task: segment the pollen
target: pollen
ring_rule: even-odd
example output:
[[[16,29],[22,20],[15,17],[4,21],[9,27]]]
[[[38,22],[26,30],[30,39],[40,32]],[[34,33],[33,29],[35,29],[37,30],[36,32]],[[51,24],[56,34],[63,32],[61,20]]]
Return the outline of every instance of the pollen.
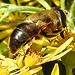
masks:
[[[29,54],[24,55],[20,55],[20,53],[16,58],[16,64],[19,68],[23,68],[21,67],[26,66],[30,67],[42,61],[42,53],[41,53],[37,51],[31,51],[31,50],[27,53]]]
[[[25,58],[25,65],[28,66],[32,66],[42,61],[42,59],[41,54],[33,52],[33,53],[30,54],[32,55],[27,55]]]

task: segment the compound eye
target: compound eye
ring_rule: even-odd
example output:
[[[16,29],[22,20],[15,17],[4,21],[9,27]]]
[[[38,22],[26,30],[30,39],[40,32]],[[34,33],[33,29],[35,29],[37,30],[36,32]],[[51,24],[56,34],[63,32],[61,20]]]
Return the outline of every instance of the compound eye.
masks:
[[[50,18],[46,17],[47,18],[43,19],[43,22],[49,23],[51,21]]]
[[[66,27],[66,14],[65,16],[66,13],[62,10],[58,8],[55,8],[55,10],[59,13],[61,21],[63,25],[63,27]]]

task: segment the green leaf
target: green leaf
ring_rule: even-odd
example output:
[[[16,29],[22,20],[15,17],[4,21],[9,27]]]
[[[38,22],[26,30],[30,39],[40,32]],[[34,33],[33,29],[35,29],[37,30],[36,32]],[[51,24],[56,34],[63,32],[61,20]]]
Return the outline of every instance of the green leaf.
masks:
[[[71,12],[73,16],[72,20],[73,19],[75,25],[75,0],[74,1],[71,7],[70,12]]]
[[[62,57],[62,61],[66,68],[66,75],[74,75],[72,73],[72,69],[75,68],[75,52],[71,51],[70,52],[66,54],[66,55]]]
[[[72,32],[75,33],[75,0],[74,0],[71,6],[68,14],[67,17],[68,23],[67,21],[67,26],[69,26]]]
[[[43,8],[44,7],[48,10],[52,9],[51,8],[49,4],[44,0],[37,0],[42,6],[43,4]]]
[[[65,0],[60,0],[61,4],[61,9],[63,9],[64,11],[65,7]]]
[[[2,42],[0,44],[0,54],[4,55],[5,56],[9,56],[9,49],[7,44],[5,42],[9,39],[7,38]]]
[[[10,12],[5,12],[7,13],[3,13],[5,14],[1,17],[0,22],[2,22],[9,16]]]
[[[0,10],[1,15],[2,14],[6,12],[10,12],[10,13],[14,12],[25,11],[37,11],[35,12],[40,11],[44,10],[45,9],[37,7],[31,6],[21,6],[13,5],[12,7],[12,4],[8,4],[9,6],[10,7],[2,8]],[[3,3],[2,2],[2,4],[3,4]],[[0,7],[1,7],[1,6],[0,5]]]
[[[0,3],[0,8],[8,8],[11,4],[11,6],[15,6],[17,5],[6,3]]]
[[[2,7],[0,10],[0,14],[4,14],[0,20],[0,22],[2,22],[8,17],[10,13],[16,12],[29,13],[34,13],[40,11],[45,10],[45,9],[31,6],[19,6],[10,4],[2,3],[1,5],[0,3],[0,7]]]
[[[11,32],[12,34],[13,29],[6,29],[8,30],[0,31],[0,40],[4,39],[5,38],[9,35],[10,35]]]

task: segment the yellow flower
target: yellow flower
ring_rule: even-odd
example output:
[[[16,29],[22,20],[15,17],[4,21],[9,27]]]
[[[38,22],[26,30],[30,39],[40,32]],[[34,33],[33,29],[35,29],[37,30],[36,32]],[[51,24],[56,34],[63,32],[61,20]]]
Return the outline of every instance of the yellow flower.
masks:
[[[42,69],[41,64],[43,64],[50,61],[54,61],[54,60],[58,59],[63,56],[67,53],[73,49],[71,48],[70,48],[64,51],[65,48],[72,42],[73,38],[73,37],[70,38],[63,44],[55,50],[52,52],[44,56],[43,57],[41,53],[37,51],[33,51],[31,50],[26,54],[25,55],[19,54],[16,58],[16,59],[5,58],[3,55],[0,55],[0,59],[2,59],[1,62],[2,62],[1,66],[6,66],[4,67],[8,66],[8,70],[10,70],[7,72],[10,72],[10,75],[17,74],[23,75],[26,74],[28,75],[37,73],[39,71]],[[53,75],[56,70],[55,69],[56,69],[55,67],[53,71],[52,74]],[[59,69],[57,67],[57,72],[56,72],[57,74]]]
[[[66,26],[63,32],[62,30],[63,34],[63,38],[61,35],[61,33],[57,35],[57,37],[56,41],[58,45],[60,45],[66,41],[68,39],[70,38],[68,37],[73,37],[73,41],[71,43],[67,48],[73,48],[72,51],[75,51],[75,33],[72,33],[69,28],[66,28]],[[61,42],[61,40],[62,40],[62,41]]]
[[[2,64],[2,62],[0,62],[0,75],[4,75],[2,74],[7,75],[11,75],[9,73],[8,66],[1,66]]]

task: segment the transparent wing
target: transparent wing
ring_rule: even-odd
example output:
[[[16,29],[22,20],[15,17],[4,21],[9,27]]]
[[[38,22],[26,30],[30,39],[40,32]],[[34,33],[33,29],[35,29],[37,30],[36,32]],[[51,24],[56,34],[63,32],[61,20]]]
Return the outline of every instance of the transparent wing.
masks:
[[[13,28],[20,24],[21,23],[23,23],[25,19],[18,19],[16,20],[15,20],[3,22],[0,23],[0,30],[3,30]]]

